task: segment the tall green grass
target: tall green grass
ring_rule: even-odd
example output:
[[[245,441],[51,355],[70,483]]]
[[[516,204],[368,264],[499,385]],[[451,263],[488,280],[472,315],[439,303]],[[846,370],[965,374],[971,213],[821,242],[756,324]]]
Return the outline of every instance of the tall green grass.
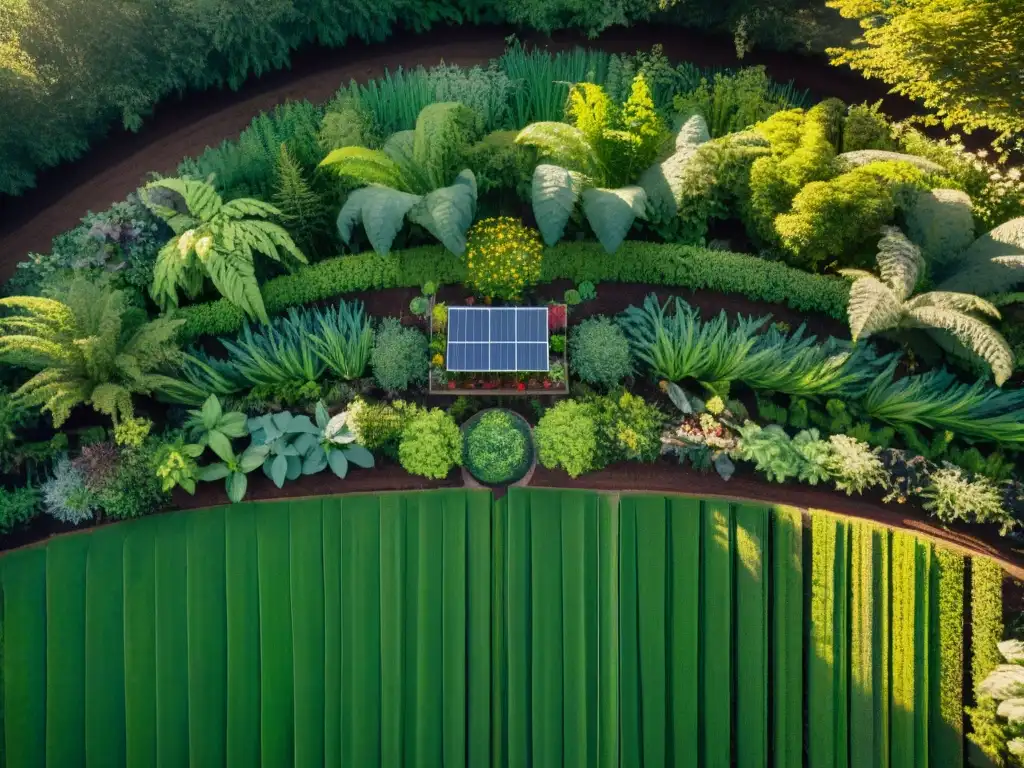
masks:
[[[963,559],[907,535],[814,512],[810,530],[799,510],[657,495],[515,488],[497,502],[487,492],[453,490],[257,503],[149,518],[63,538],[1,558],[5,766],[122,764],[547,766],[793,766],[803,762],[805,733],[809,766],[962,766],[957,722],[962,671]],[[972,567],[976,676],[997,664],[994,644],[1001,635],[999,566],[975,558]]]
[[[773,589],[772,618],[772,725],[774,749],[772,765],[782,768],[802,761],[804,739],[803,716],[804,666],[803,662],[804,616],[804,559],[802,515],[799,509],[777,506],[772,517],[772,585]],[[793,631],[793,627],[800,627],[801,631]]]

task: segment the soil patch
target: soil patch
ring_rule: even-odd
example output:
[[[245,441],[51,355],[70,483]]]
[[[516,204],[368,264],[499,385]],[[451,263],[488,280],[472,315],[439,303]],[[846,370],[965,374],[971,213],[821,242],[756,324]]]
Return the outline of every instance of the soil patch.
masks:
[[[995,526],[957,524],[946,526],[926,517],[926,513],[914,505],[884,505],[878,495],[867,494],[861,497],[849,497],[834,490],[791,484],[781,485],[767,482],[745,467],[739,469],[728,483],[713,474],[703,474],[688,467],[681,467],[664,461],[652,464],[622,463],[574,479],[561,472],[538,466],[531,481],[532,487],[581,488],[605,491],[627,491],[686,494],[701,497],[717,497],[785,505],[872,521],[894,528],[913,532],[967,552],[987,555],[997,560],[1014,579],[1024,579],[1024,550],[999,534]]]

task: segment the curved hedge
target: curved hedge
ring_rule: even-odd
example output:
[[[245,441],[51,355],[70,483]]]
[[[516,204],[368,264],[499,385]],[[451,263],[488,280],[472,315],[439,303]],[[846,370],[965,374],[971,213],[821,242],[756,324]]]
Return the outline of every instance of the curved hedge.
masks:
[[[840,278],[812,274],[759,257],[684,245],[626,241],[613,256],[606,253],[598,243],[566,243],[545,249],[541,280],[570,279],[574,281],[644,283],[743,294],[750,299],[783,304],[799,311],[820,313],[844,320],[849,292],[848,284]],[[465,273],[463,262],[440,246],[425,246],[381,256],[371,252],[332,258],[266,282],[261,289],[268,314],[279,314],[290,307],[325,300],[346,293],[388,288],[421,286],[429,280],[441,284],[464,283]],[[206,335],[228,334],[241,328],[245,319],[241,309],[222,299],[181,309],[176,316],[186,321],[179,336],[184,343]]]

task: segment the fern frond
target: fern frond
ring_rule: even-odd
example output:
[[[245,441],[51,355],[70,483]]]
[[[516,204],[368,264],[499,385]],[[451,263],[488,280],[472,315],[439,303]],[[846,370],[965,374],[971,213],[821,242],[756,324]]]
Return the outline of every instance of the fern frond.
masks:
[[[525,127],[516,138],[516,143],[536,147],[543,157],[564,168],[592,177],[603,176],[595,149],[581,129],[563,123],[553,122],[536,122]]]
[[[327,168],[338,174],[352,179],[361,184],[369,185],[374,184],[390,187],[405,192],[411,191],[401,168],[393,159],[383,152],[362,147],[345,147],[331,152],[320,162],[320,167]]]
[[[852,339],[856,341],[862,338],[866,338],[872,334],[895,327],[902,317],[902,304],[888,286],[872,276],[859,278],[851,286],[848,308],[848,316]]]
[[[91,391],[87,382],[68,377],[64,370],[53,368],[48,368],[30,379],[14,393],[17,402],[25,408],[41,406],[42,410],[50,412],[55,429],[59,428],[67,419],[75,406],[86,401]]]
[[[938,328],[948,333],[960,343],[986,362],[991,368],[996,385],[1001,386],[1013,373],[1013,351],[1000,333],[982,320],[960,312],[931,306],[926,306],[908,310],[905,324],[923,328]]]
[[[115,425],[124,419],[131,418],[133,414],[133,408],[130,394],[126,388],[119,384],[107,382],[97,385],[92,391],[87,401],[98,411],[111,417]]]
[[[211,185],[201,181],[179,178],[167,178],[148,183],[145,189],[162,188],[168,189],[181,195],[190,213],[201,220],[208,220],[220,212],[223,204],[221,197]]]
[[[222,215],[231,219],[241,219],[247,216],[254,216],[264,218],[281,215],[281,210],[272,204],[253,198],[237,198],[224,204],[221,210]]]
[[[187,321],[165,317],[161,317],[146,323],[129,338],[122,347],[122,353],[140,360],[144,368],[153,368],[167,361],[171,357],[176,357],[179,353],[174,343],[179,330]]]
[[[872,278],[877,279],[877,276],[873,273],[867,270],[852,268],[842,268],[836,271],[842,276],[851,280],[851,281],[863,278]]]
[[[900,301],[906,300],[913,292],[923,265],[923,259],[919,248],[908,239],[899,228],[887,226],[882,228],[882,237],[878,244],[878,252],[876,257],[882,281],[890,287]]]
[[[996,306],[987,300],[972,294],[964,293],[940,291],[933,291],[919,295],[906,302],[905,309],[910,310],[927,307],[960,312],[979,312],[996,319],[1001,317],[1000,313]]]
[[[255,277],[255,272],[252,260],[237,252],[228,252],[211,249],[205,262],[207,271],[214,285],[223,296],[243,310],[249,316],[268,322],[267,316]]]
[[[32,335],[3,334],[0,338],[0,360],[7,364],[27,368],[31,370],[38,370],[52,366],[58,366],[66,364],[71,358],[72,354],[66,343]]]
[[[304,254],[300,251],[287,231],[281,226],[268,221],[252,220],[235,223],[232,228],[234,236],[240,240],[245,240],[249,247],[275,261],[280,261],[279,249],[283,250],[300,262],[304,264],[308,263]]]
[[[60,301],[52,299],[34,296],[16,296],[0,299],[0,307],[14,310],[30,315],[33,321],[42,324],[56,332],[64,332],[73,327],[75,319],[72,310]],[[0,318],[0,324],[7,322],[14,318]]]

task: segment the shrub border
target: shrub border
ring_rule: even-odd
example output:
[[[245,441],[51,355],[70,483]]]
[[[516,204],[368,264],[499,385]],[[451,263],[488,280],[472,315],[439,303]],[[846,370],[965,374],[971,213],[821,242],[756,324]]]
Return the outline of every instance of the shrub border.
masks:
[[[630,241],[610,255],[596,242],[562,243],[545,249],[541,280],[545,283],[560,279],[599,282],[644,283],[745,295],[749,299],[787,305],[794,310],[820,313],[844,321],[850,286],[841,278],[814,274],[752,255],[713,250],[695,246]],[[261,289],[268,314],[275,315],[295,306],[326,300],[347,293],[403,287],[416,287],[430,281],[440,284],[463,284],[466,275],[462,260],[438,246],[425,246],[380,256],[373,252],[335,257],[267,281]],[[208,335],[220,335],[238,331],[246,320],[241,310],[224,299],[177,309],[175,316],[186,321],[178,336],[184,344]]]

